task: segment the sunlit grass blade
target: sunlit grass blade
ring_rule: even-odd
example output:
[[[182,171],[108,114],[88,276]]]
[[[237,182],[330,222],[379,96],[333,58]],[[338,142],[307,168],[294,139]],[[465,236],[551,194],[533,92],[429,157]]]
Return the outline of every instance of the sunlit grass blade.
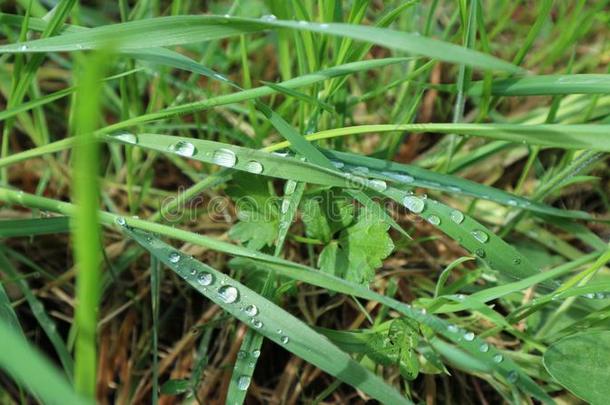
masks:
[[[274,304],[235,280],[192,258],[185,256],[177,250],[150,235],[124,227],[124,232],[134,239],[160,261],[181,277],[200,293],[214,302],[236,318],[270,340],[334,376],[387,404],[406,404],[411,403],[391,387],[313,330],[301,321]],[[241,381],[237,386],[247,388],[250,379]]]
[[[34,348],[20,335],[2,320],[0,324],[0,340],[4,346],[0,353],[0,367],[17,382],[28,389],[44,403],[60,405],[69,404],[93,404],[88,400],[77,395],[69,384],[55,368],[50,361]]]
[[[161,47],[220,39],[243,34],[258,32],[268,29],[286,28],[294,30],[307,31],[339,36],[372,43],[390,48],[449,62],[464,63],[481,69],[498,70],[515,73],[524,72],[521,68],[489,55],[448,43],[417,35],[394,30],[360,25],[334,23],[326,24],[317,24],[304,22],[215,16],[168,16],[97,27],[82,33],[66,34],[59,37],[30,41],[23,44],[13,44],[0,46],[1,53],[77,51],[83,49],[94,49],[106,45],[110,36],[120,44],[118,49],[126,49],[135,50],[144,48]]]

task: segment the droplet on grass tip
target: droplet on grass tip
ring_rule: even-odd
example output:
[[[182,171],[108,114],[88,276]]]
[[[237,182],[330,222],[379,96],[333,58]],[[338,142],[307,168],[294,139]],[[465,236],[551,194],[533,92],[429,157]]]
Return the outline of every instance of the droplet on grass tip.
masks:
[[[502,354],[497,354],[493,356],[493,361],[498,364],[502,362],[503,360],[504,359]]]
[[[431,224],[436,226],[440,225],[441,221],[439,217],[435,215],[430,215],[427,219],[427,221]]]
[[[475,337],[475,334],[472,332],[466,332],[464,335],[464,339],[467,341],[473,341]]]
[[[123,142],[131,144],[137,144],[138,140],[136,135],[132,133],[124,132],[114,135],[113,136],[113,137]]]

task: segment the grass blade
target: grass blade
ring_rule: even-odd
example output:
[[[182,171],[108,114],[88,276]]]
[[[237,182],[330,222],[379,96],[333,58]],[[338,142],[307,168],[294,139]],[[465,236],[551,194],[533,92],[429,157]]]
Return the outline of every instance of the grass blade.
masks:
[[[24,43],[0,46],[0,52],[7,53],[75,51],[85,49],[93,49],[103,47],[110,36],[115,40],[120,50],[134,50],[155,47],[161,47],[213,40],[271,29],[286,28],[294,30],[314,32],[344,37],[372,43],[394,49],[453,63],[464,63],[481,69],[498,70],[514,73],[523,73],[522,69],[509,63],[488,55],[452,44],[413,34],[382,28],[359,25],[335,23],[325,24],[317,24],[304,22],[242,18],[218,16],[170,16],[139,20],[93,28],[81,34],[65,34],[55,38],[47,38]]]

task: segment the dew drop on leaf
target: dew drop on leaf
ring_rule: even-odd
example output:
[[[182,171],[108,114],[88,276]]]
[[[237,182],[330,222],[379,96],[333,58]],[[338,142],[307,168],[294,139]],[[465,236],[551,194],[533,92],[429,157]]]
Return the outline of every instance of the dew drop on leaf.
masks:
[[[237,158],[234,152],[229,149],[222,148],[214,152],[213,157],[213,162],[221,166],[228,167],[234,167],[237,161]]]
[[[224,285],[218,289],[218,293],[220,297],[221,300],[225,303],[230,304],[236,302],[239,296],[239,291],[235,287],[228,285]]]

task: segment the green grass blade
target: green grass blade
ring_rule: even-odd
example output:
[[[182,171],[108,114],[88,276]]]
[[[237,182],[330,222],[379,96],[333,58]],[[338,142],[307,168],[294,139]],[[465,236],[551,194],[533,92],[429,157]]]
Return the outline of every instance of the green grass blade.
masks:
[[[32,311],[32,313],[51,343],[60,361],[67,376],[68,380],[72,380],[74,365],[66,344],[58,333],[55,321],[47,314],[43,305],[30,288],[24,277],[17,271],[6,257],[4,252],[0,251],[0,265],[7,276],[9,276],[17,286],[25,298]]]
[[[413,34],[382,28],[359,25],[334,23],[324,24],[291,21],[254,19],[217,16],[168,16],[97,27],[82,33],[64,34],[57,38],[47,38],[24,43],[0,46],[0,52],[7,53],[40,52],[57,52],[99,48],[106,45],[110,36],[119,44],[117,49],[128,49],[133,50],[145,48],[169,46],[221,39],[244,34],[258,32],[268,29],[286,28],[294,30],[314,32],[344,37],[372,43],[389,48],[453,63],[464,63],[474,67],[490,70],[499,70],[514,73],[524,72],[521,68],[491,56],[452,44]]]
[[[12,220],[0,220],[0,237],[15,237],[39,235],[62,233],[68,232],[70,230],[69,219],[68,217],[53,217],[49,218],[36,218]]]
[[[24,337],[15,332],[5,321],[0,321],[0,340],[4,348],[0,352],[0,367],[16,381],[38,397],[43,403],[55,405],[74,404],[93,404],[90,401],[77,395],[69,384],[54,367],[49,360],[27,342]]]
[[[98,216],[99,198],[98,176],[99,168],[99,145],[93,134],[100,120],[99,110],[101,91],[100,80],[103,76],[103,69],[109,55],[105,52],[95,54],[84,61],[82,65],[83,72],[79,82],[79,90],[77,94],[76,129],[76,143],[74,151],[74,170],[73,189],[74,199],[77,204],[77,210],[74,217],[72,237],[75,260],[78,271],[76,296],[75,325],[77,329],[75,348],[75,385],[77,392],[90,398],[95,398],[97,366],[97,323],[100,289],[101,235]]]
[[[610,93],[610,75],[606,74],[571,74],[569,75],[550,75],[528,76],[496,80],[492,81],[491,90],[492,94],[496,96],[525,96],[548,95],[592,94],[605,94]],[[481,96],[483,89],[483,82],[474,82],[467,92],[468,96]]]
[[[124,227],[124,232],[134,239],[160,261],[175,272],[200,293],[214,302],[236,318],[280,346],[358,389],[387,404],[406,404],[410,403],[389,385],[355,361],[348,355],[329,342],[301,321],[247,287],[202,263],[185,256],[177,250],[148,234]],[[249,316],[245,308],[251,305],[256,307],[257,316]],[[238,386],[247,387],[249,380],[245,380]]]
[[[358,134],[391,132],[404,131],[420,133],[440,133],[444,134],[455,133],[462,135],[478,136],[491,139],[503,140],[511,142],[567,149],[589,149],[608,152],[610,148],[610,125],[576,125],[554,124],[529,125],[515,124],[452,124],[431,123],[427,124],[406,124],[394,125],[390,124],[364,125],[326,130],[305,136],[311,141]],[[270,150],[282,149],[288,146],[288,142],[283,142],[274,145]]]

